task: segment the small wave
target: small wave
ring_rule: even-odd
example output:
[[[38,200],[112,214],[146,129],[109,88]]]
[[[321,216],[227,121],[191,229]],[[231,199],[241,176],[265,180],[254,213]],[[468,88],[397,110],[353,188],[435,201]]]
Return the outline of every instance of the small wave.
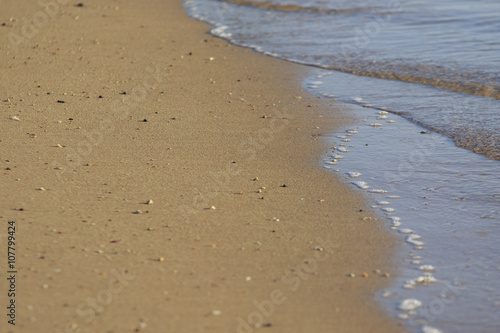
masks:
[[[365,8],[360,8],[338,9],[328,9],[317,7],[306,7],[298,5],[290,4],[275,4],[267,2],[261,1],[239,0],[217,0],[223,2],[244,6],[249,6],[268,10],[272,10],[290,12],[307,12],[311,13],[334,14],[347,14],[364,12],[369,10],[373,10],[375,7]]]

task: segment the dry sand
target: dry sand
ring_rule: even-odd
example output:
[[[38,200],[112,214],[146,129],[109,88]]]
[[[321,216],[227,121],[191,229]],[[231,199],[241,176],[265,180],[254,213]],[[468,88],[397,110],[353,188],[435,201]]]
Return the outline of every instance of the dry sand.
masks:
[[[16,327],[7,324],[8,282],[3,277],[0,284],[1,332],[396,332],[402,329],[378,307],[373,296],[391,282],[382,273],[394,273],[390,258],[397,244],[380,221],[361,221],[364,216],[373,216],[360,196],[318,165],[328,147],[321,137],[350,120],[337,106],[309,94],[298,85],[309,69],[267,57],[208,35],[209,26],[188,18],[180,1],[136,1],[128,0],[75,2],[48,0],[42,2],[60,5],[43,8],[35,1],[2,1],[0,38],[0,169],[1,273],[6,275],[7,221],[16,221]],[[28,22],[34,19],[38,26],[31,30]]]

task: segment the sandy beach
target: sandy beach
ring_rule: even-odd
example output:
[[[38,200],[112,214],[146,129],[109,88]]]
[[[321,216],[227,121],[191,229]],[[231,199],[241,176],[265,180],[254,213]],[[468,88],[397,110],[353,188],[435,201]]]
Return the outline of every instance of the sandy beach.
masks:
[[[357,193],[321,167],[319,163],[329,148],[321,138],[351,120],[338,106],[308,93],[299,84],[310,69],[255,53],[209,35],[210,26],[188,18],[180,0],[139,2],[128,0],[71,2],[46,0],[47,7],[31,1],[3,2],[0,18],[0,168],[1,172],[0,191],[0,271],[4,277],[7,271],[8,221],[15,221],[15,297],[6,296],[12,283],[4,278],[0,282],[1,332],[397,332],[403,330],[373,300],[397,272],[391,261],[398,244],[382,221],[366,219],[376,217]],[[15,326],[10,324],[7,307],[15,299]]]

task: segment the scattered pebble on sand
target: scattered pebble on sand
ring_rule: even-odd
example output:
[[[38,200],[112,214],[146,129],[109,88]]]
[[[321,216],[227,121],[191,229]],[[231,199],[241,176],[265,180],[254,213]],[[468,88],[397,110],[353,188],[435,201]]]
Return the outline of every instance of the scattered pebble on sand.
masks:
[[[145,204],[150,205],[154,204],[153,203],[153,200],[149,199],[151,200],[146,201]]]
[[[142,214],[142,211],[141,210],[137,210],[132,213],[134,214]]]
[[[20,120],[17,116],[13,116],[9,119],[16,121],[20,121]]]

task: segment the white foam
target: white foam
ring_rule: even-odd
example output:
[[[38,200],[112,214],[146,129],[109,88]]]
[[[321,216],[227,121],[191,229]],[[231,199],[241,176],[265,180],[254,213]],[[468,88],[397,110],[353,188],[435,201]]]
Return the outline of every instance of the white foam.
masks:
[[[429,326],[426,325],[422,327],[421,330],[422,333],[442,333],[442,331],[436,328]]]
[[[386,208],[382,208],[382,211],[389,213],[393,212],[396,210],[393,208],[388,207]]]
[[[377,204],[380,205],[388,205],[391,204],[387,201],[378,201]]]
[[[338,154],[334,154],[332,157],[335,159],[342,159],[343,157],[343,156]]]
[[[399,232],[405,234],[412,234],[415,232],[411,229],[400,229]]]
[[[351,134],[355,134],[359,133],[358,130],[353,129],[350,129],[346,130],[346,132]]]
[[[428,272],[431,271],[435,271],[435,270],[434,266],[430,265],[423,265],[418,268],[422,271],[426,271]]]
[[[362,175],[361,173],[357,172],[347,172],[347,175],[352,178],[356,178]]]
[[[389,113],[386,111],[379,111],[378,114],[381,115],[385,115]],[[383,109],[385,109],[385,107],[380,108]]]
[[[411,311],[416,309],[422,306],[422,302],[416,299],[406,299],[399,305],[399,309],[403,311]]]
[[[406,238],[406,242],[407,242],[416,246],[423,246],[424,244],[424,242],[417,240],[421,238],[421,236],[416,234],[411,234]]]
[[[368,191],[371,193],[373,193],[384,194],[388,192],[386,190],[378,189],[373,189]]]
[[[350,151],[344,147],[338,147],[337,150],[343,153],[346,153]]]
[[[228,28],[228,26],[222,25],[218,27],[211,30],[211,33],[214,35],[224,38],[231,38],[232,36],[232,34],[231,33],[227,33],[226,31]]]
[[[364,100],[360,97],[356,97],[352,99],[357,102],[361,102]]]
[[[427,284],[436,283],[437,281],[437,279],[429,273],[426,274],[415,279],[415,282],[421,284]]]
[[[366,182],[362,181],[356,181],[351,183],[353,184],[360,188],[361,189],[365,190],[369,188],[369,187]]]
[[[388,196],[387,198],[392,199],[397,199],[401,197],[396,195],[390,195],[392,196]]]

